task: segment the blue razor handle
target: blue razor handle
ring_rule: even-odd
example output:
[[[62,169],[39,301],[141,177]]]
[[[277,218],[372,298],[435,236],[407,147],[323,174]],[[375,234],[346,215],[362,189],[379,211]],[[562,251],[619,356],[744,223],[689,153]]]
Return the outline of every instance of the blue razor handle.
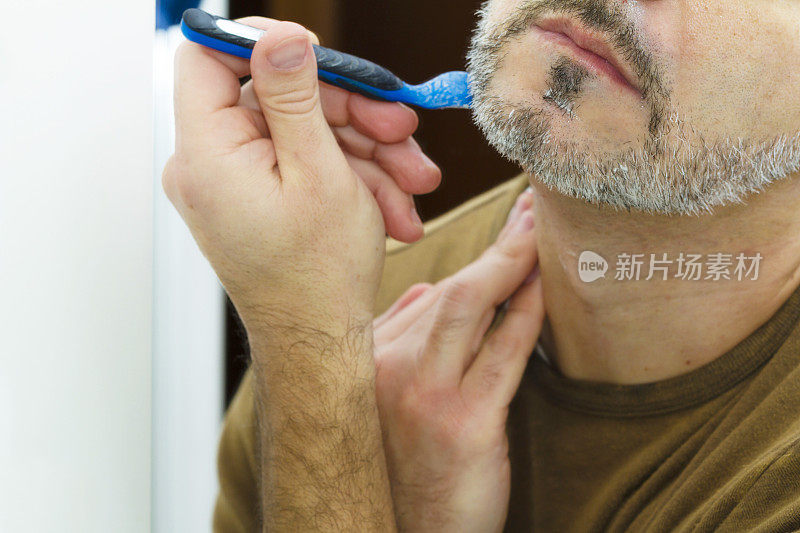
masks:
[[[319,79],[332,85],[378,100],[405,103],[428,109],[457,108],[469,108],[471,103],[467,72],[448,72],[420,85],[409,85],[388,70],[368,60],[317,45],[313,45],[317,61]],[[256,42],[265,31],[210,14],[200,9],[188,9],[183,13],[181,30],[189,40],[225,53],[249,59]]]

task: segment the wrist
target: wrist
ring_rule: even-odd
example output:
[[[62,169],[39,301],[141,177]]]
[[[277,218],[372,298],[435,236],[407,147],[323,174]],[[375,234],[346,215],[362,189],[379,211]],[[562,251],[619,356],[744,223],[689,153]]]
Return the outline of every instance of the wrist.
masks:
[[[374,340],[371,317],[367,318],[351,316],[344,320],[319,320],[319,316],[289,317],[283,315],[279,317],[271,316],[266,321],[263,317],[245,324],[255,375],[265,385],[288,378],[297,383],[306,382],[315,388],[330,385],[335,387],[344,382],[367,381],[374,387],[375,370],[374,359]],[[325,380],[317,384],[310,383],[321,378]],[[283,386],[280,382],[274,386]]]
[[[338,310],[331,312],[316,308],[308,308],[298,312],[288,312],[284,309],[279,312],[273,312],[262,309],[257,313],[248,313],[240,315],[247,334],[249,344],[252,351],[260,353],[267,352],[282,352],[294,347],[303,346],[307,349],[316,351],[337,349],[356,351],[358,346],[367,341],[371,343],[373,334],[372,327],[373,317],[370,313]]]
[[[372,326],[374,299],[361,299],[327,298],[320,293],[303,295],[296,293],[284,296],[274,292],[267,296],[258,296],[251,294],[246,298],[228,293],[245,328],[251,347],[286,338],[290,342],[302,341],[310,337],[343,338],[354,335],[359,331]]]

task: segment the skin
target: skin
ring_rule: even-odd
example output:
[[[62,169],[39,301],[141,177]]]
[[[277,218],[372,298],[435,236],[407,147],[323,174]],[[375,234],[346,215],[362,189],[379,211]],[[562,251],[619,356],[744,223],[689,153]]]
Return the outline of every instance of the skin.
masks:
[[[800,212],[796,209],[800,196],[798,174],[793,174],[746,198],[746,203],[726,205],[697,216],[675,216],[614,209],[606,205],[595,205],[555,192],[531,176],[536,195],[534,207],[548,319],[542,341],[549,358],[567,377],[621,384],[635,384],[663,380],[697,368],[727,352],[767,320],[800,284]],[[800,6],[790,1],[733,2],[664,0],[616,3],[634,24],[637,35],[668,97],[665,107],[680,115],[693,132],[685,141],[696,144],[701,136],[708,143],[739,137],[758,142],[780,135],[795,135],[800,121],[800,105],[797,99],[798,73],[790,65],[800,62]],[[651,109],[640,96],[621,88],[603,75],[586,78],[570,119],[545,101],[537,105],[552,117],[552,142],[569,141],[579,144],[587,154],[607,157],[631,143],[646,143]],[[763,256],[759,278],[753,282],[674,279],[678,265],[671,265],[669,281],[614,281],[616,257],[625,252],[677,256],[682,252],[702,254],[725,253]],[[534,99],[545,90],[549,69],[563,57],[565,49],[543,39],[535,30],[525,30],[504,46],[505,59],[493,79],[491,94],[510,100]],[[600,254],[612,264],[606,278],[586,284],[578,276],[578,256],[587,249]],[[520,5],[519,0],[494,0],[488,4],[488,24],[499,24]]]
[[[800,199],[800,183],[794,179],[779,183],[751,200],[747,207],[719,208],[716,215],[673,219],[640,214],[622,215],[609,209],[597,209],[538,187],[535,203],[539,249],[548,319],[541,342],[548,356],[562,373],[571,378],[630,385],[663,380],[691,371],[720,357],[766,322],[800,285],[800,220],[796,207]],[[610,260],[624,251],[677,257],[681,252],[703,254],[745,252],[748,256],[760,252],[763,257],[758,281],[687,281],[673,278],[664,282],[660,277],[643,281],[614,281],[614,264],[605,278],[587,285],[578,278],[578,256],[585,250],[591,250]]]
[[[717,358],[769,318],[800,283],[799,180],[792,175],[741,205],[725,206],[703,217],[671,217],[609,209],[553,192],[530,176],[534,191],[521,197],[509,228],[477,262],[437,285],[412,287],[389,312],[375,320],[372,313],[382,265],[384,232],[410,242],[422,236],[411,212],[410,195],[435,189],[440,175],[409,140],[417,122],[402,106],[377,104],[318,85],[310,61],[292,72],[270,69],[264,57],[281,41],[308,35],[299,27],[255,18],[246,22],[273,29],[257,45],[251,65],[187,43],[178,55],[176,153],[164,173],[164,186],[242,314],[252,348],[261,431],[260,462],[265,529],[285,530],[302,523],[309,530],[501,531],[508,503],[509,469],[505,431],[507,409],[547,314],[541,341],[554,365],[568,377],[624,384],[651,382],[679,375]],[[796,96],[800,9],[792,0],[746,2],[653,0],[623,2],[632,10],[671,91],[671,105],[709,140],[744,133],[755,140],[793,132],[800,116]],[[621,251],[644,253],[759,252],[765,257],[758,282],[615,281],[579,282],[576,257],[585,249],[611,258]],[[590,153],[608,153],[646,138],[651,110],[598,75],[584,80],[573,111],[579,120],[553,109],[555,137],[580,141]],[[557,55],[526,33],[510,44],[496,82],[510,99],[542,94]],[[498,304],[511,297],[510,313],[484,344],[480,344]],[[495,0],[488,5],[490,19],[513,9],[517,0]],[[241,92],[236,79],[250,70],[255,83]],[[541,275],[531,283],[523,282],[539,260]]]
[[[397,303],[375,322],[377,396],[398,524],[403,531],[501,531],[506,519],[511,473],[505,429],[508,411],[538,337],[544,316],[541,281],[533,268],[537,263],[532,207],[533,192],[522,194],[497,240],[477,261],[435,285],[414,285]],[[496,308],[508,298],[508,307],[502,322],[487,335]]]

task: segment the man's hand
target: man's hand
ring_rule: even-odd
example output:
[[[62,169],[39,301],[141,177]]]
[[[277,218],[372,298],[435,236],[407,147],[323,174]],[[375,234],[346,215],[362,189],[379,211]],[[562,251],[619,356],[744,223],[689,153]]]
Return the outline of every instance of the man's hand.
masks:
[[[325,315],[330,311],[347,309],[362,316],[370,313],[382,266],[385,233],[409,243],[423,235],[411,195],[433,191],[440,182],[440,170],[423,155],[411,136],[417,125],[416,113],[402,105],[377,102],[318,83],[308,32],[299,25],[253,17],[241,21],[268,30],[254,50],[252,63],[190,43],[182,44],[176,59],[176,150],[163,175],[164,189],[185,220],[231,296],[247,326],[263,321],[263,314],[277,312]],[[250,73],[254,79],[241,89],[238,79]]]
[[[475,262],[437,285],[415,285],[374,323],[377,366],[377,394],[395,508],[401,531],[478,532],[501,531],[506,519],[510,487],[510,467],[505,429],[508,407],[518,387],[530,354],[534,350],[544,318],[541,281],[532,272],[537,262],[530,191],[521,195],[496,243]],[[495,315],[496,307],[510,297],[507,312],[501,324],[482,341]]]
[[[250,63],[189,43],[182,45],[176,59],[176,151],[164,171],[163,186],[229,293],[247,329],[256,380],[263,517],[266,530],[393,531],[395,524],[375,399],[372,318],[385,252],[385,229],[398,240],[413,241],[423,234],[410,194],[428,192],[437,186],[441,175],[410,137],[418,124],[414,112],[398,104],[378,103],[328,87],[320,90],[309,32],[295,24],[251,18],[242,21],[267,30],[255,47]],[[241,89],[239,79],[250,73],[253,81]]]

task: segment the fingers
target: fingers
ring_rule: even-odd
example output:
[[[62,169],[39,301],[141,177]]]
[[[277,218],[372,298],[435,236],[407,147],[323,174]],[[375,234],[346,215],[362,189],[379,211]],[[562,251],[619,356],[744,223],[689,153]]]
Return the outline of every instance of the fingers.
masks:
[[[211,147],[224,150],[237,147],[259,138],[267,137],[265,121],[258,106],[242,105],[242,90],[238,87],[240,78],[250,74],[250,61],[224,53],[187,41],[178,48],[175,60],[175,110],[178,147],[199,149],[205,152]],[[269,32],[279,21],[261,17],[247,17],[237,21]]]
[[[374,191],[382,191],[383,201],[381,205],[389,235],[403,242],[414,242],[423,235],[411,198],[406,195],[431,193],[441,182],[441,171],[422,151],[417,143],[410,137],[418,125],[416,112],[401,104],[374,101],[359,95],[325,84],[320,84],[319,95],[324,114],[343,150],[365,161],[374,161],[380,169],[362,162],[357,165],[363,179],[371,179],[370,188]],[[261,111],[261,103],[254,90],[254,84],[251,80],[242,88],[238,106]],[[251,131],[267,139],[271,136],[267,120],[261,120],[256,112],[244,115],[252,126]],[[253,26],[261,27],[275,33],[277,22],[268,19],[248,18],[241,21]],[[392,184],[381,184],[376,181],[388,177],[395,182],[404,195],[399,195]],[[276,149],[280,151],[280,141],[276,141]]]
[[[320,96],[325,114],[331,126],[340,127],[351,125],[363,134],[383,143],[400,143],[415,132],[418,125],[418,117],[412,109],[400,103],[379,102],[328,84],[322,83],[320,87]],[[210,50],[216,56],[230,67],[241,78],[250,73],[250,61]],[[261,17],[247,17],[236,20],[244,24],[272,32],[279,21]],[[259,109],[257,100],[252,92],[252,84],[248,84],[243,91],[242,105],[255,105],[254,109]],[[313,44],[319,44],[319,39],[313,32],[306,30]]]
[[[176,110],[180,116],[202,123],[204,115],[223,108],[235,105],[239,98],[239,79],[250,73],[250,64],[248,60],[220,52],[192,42],[187,41],[181,44],[176,52],[175,65],[176,87],[175,86]],[[258,17],[246,17],[238,21],[267,31],[279,23],[275,20]]]
[[[431,312],[442,291],[442,284],[436,284],[405,307],[399,310],[392,319],[381,326],[381,338],[388,340],[396,340],[405,334],[413,325],[422,326],[418,322],[425,319]],[[428,329],[420,328],[426,333]],[[415,332],[416,337],[422,333]]]
[[[175,62],[175,105],[176,125],[178,136],[185,130],[196,132],[206,128],[211,115],[217,111],[236,105],[240,96],[239,79],[235,67],[224,55],[194,43],[187,42],[180,45],[176,53]]]
[[[537,274],[534,279],[527,282],[517,291],[510,301],[507,312],[501,324],[488,338],[472,364],[467,371],[462,382],[462,392],[477,400],[482,399],[488,400],[497,407],[504,408],[511,402],[519,386],[530,356],[535,348],[545,316],[541,278]]]
[[[365,97],[322,82],[320,86],[320,94],[326,116],[330,124],[335,127],[352,126],[361,133],[379,142],[391,144],[402,141],[413,134],[418,126],[418,117],[414,111],[403,104],[377,101]]]
[[[316,62],[308,33],[303,27],[293,23],[282,22],[275,25],[259,39],[255,46],[251,60],[251,69],[254,90],[274,144],[282,176],[307,179],[329,179],[338,162],[344,165],[344,159],[324,116],[320,101]]]
[[[533,214],[530,207],[532,203],[532,193],[526,190],[517,201],[518,210],[510,218],[500,238],[477,260],[447,280],[438,301],[433,325],[425,346],[420,355],[420,365],[424,373],[433,379],[460,380],[473,357],[474,337],[488,311],[496,307],[512,295],[533,269],[537,261]]]
[[[402,142],[416,131],[418,120],[416,112],[401,103],[379,102],[325,83],[320,83],[320,97],[324,113],[329,124],[333,127],[351,126],[357,131],[375,141],[386,144]],[[242,89],[240,104],[260,110],[257,98],[253,90],[252,82],[248,82]]]
[[[507,217],[507,222],[498,236],[497,240],[498,242],[504,240],[508,234],[512,229],[513,225],[511,222],[517,219],[520,213],[531,208],[533,204],[533,191],[529,186],[517,199]]]
[[[417,114],[411,109],[400,103],[390,103],[373,100],[359,94],[351,93],[348,102],[348,108],[351,124],[359,131],[383,143],[390,144],[400,142],[415,132],[419,124]]]
[[[377,123],[382,123],[387,129],[390,124],[393,133],[375,128],[365,128],[361,131],[351,124],[346,102],[350,96],[359,96],[322,84],[320,94],[325,115],[342,149],[362,159],[373,159],[392,176],[402,190],[410,194],[426,194],[434,191],[441,184],[441,172],[438,166],[425,155],[415,140],[410,136],[413,131],[407,116],[402,112],[392,117],[397,108],[389,103],[376,108],[382,110],[383,117],[378,117]],[[238,105],[255,111],[260,115],[260,105],[251,81],[243,85]],[[263,137],[270,137],[264,120],[260,120],[258,124]],[[388,144],[380,139],[392,140],[408,132],[400,141]],[[411,110],[403,106],[398,109],[410,111],[412,117],[417,117]]]
[[[496,308],[491,308],[485,312],[479,324],[480,324],[474,335],[470,352],[477,355],[485,336],[493,321],[497,313]]]
[[[377,330],[397,315],[401,311],[430,289],[433,285],[425,283],[420,283],[412,286],[386,311],[380,316],[373,321],[373,329]]]
[[[391,177],[373,161],[364,160],[348,154],[344,154],[350,166],[358,175],[372,193],[380,207],[387,233],[393,238],[399,241],[409,243],[419,240],[424,235],[424,226],[418,214],[412,196],[402,191]]]
[[[435,190],[441,182],[441,171],[422,151],[411,136],[402,141],[394,144],[383,144],[359,132],[352,126],[334,128],[334,133],[343,149],[356,157],[367,160],[373,160],[392,177],[400,189],[409,194],[426,194]]]
[[[437,189],[441,182],[441,172],[438,166],[426,156],[413,138],[409,137],[403,141],[392,144],[377,144],[374,153],[374,160],[388,173],[393,176],[399,187],[404,191],[411,194],[427,194]]]
[[[221,61],[225,62],[236,74],[240,78],[250,75],[250,60],[216,51],[210,49],[210,51],[219,56]],[[280,21],[268,18],[255,16],[250,16],[237,19],[234,21],[246,25],[266,31],[270,31]],[[319,40],[316,34],[310,30],[306,30],[311,41],[315,44],[319,44]]]

